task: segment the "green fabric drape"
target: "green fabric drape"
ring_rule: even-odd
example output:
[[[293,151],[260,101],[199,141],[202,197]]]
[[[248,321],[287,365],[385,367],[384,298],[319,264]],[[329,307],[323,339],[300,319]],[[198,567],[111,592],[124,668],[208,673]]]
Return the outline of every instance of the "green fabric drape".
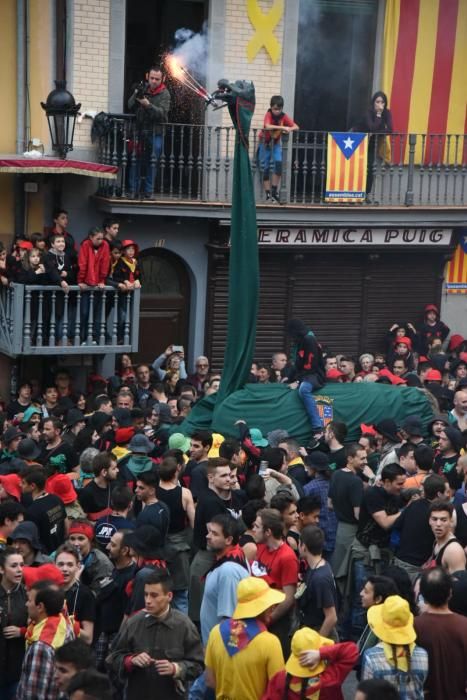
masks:
[[[214,412],[214,419],[218,410],[222,411],[222,402],[231,394],[243,386],[248,379],[254,355],[256,334],[256,322],[258,306],[259,272],[255,196],[248,149],[248,137],[255,104],[255,93],[253,84],[248,81],[238,81],[234,83],[228,83],[229,91],[224,97],[227,103],[236,132],[233,178],[229,272],[229,290],[227,339],[220,387]]]
[[[175,431],[191,434],[197,429],[211,429],[225,436],[238,437],[238,429],[234,424],[237,419],[245,419],[249,426],[260,428],[263,434],[277,428],[285,429],[304,444],[311,438],[310,424],[302,402],[297,391],[280,384],[261,385],[248,383],[242,390],[237,391],[226,398],[213,414],[216,399],[216,395],[204,398],[195,407],[187,419],[180,425],[174,426]],[[348,427],[348,441],[357,440],[360,436],[360,423],[373,424],[385,418],[393,418],[398,424],[409,415],[420,415],[424,426],[433,418],[431,405],[423,392],[415,388],[390,386],[372,383],[332,384],[326,385],[314,394],[319,410],[323,411],[325,419],[335,419],[345,422]]]

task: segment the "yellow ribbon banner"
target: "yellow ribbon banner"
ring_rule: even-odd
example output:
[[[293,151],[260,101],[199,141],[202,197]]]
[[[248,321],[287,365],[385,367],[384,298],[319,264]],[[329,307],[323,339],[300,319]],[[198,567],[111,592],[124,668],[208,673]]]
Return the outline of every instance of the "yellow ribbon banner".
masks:
[[[247,46],[247,57],[250,64],[263,46],[270,56],[274,65],[279,59],[281,51],[281,46],[277,38],[273,32],[283,16],[284,8],[284,0],[274,0],[271,8],[268,13],[263,13],[258,3],[258,0],[246,0],[248,15],[250,21],[255,31]]]

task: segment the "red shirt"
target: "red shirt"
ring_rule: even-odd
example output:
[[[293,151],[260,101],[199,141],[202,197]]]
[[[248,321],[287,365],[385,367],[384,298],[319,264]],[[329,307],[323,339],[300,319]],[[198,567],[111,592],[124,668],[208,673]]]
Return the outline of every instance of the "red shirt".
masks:
[[[276,118],[269,109],[264,118],[264,127],[269,126],[280,126],[291,127],[295,126],[295,122],[287,114],[283,113]],[[269,143],[273,139],[276,143],[280,141],[284,132],[281,130],[262,130],[259,134],[259,140],[264,140],[265,143]]]
[[[296,586],[298,579],[298,563],[297,556],[289,545],[285,542],[277,549],[273,550],[269,550],[266,544],[259,544],[257,547],[257,555],[252,567],[252,575],[263,578],[272,588],[283,590],[285,586],[291,585]]]

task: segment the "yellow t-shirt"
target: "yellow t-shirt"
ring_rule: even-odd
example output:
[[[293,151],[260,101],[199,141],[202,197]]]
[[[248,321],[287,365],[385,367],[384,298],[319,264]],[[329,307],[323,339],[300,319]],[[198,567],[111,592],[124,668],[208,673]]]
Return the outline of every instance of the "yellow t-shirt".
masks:
[[[276,673],[284,668],[284,661],[280,642],[276,636],[266,631],[260,633],[243,649],[231,657],[227,654],[219,629],[219,624],[211,630],[206,650],[205,665],[214,672],[216,679],[216,700],[257,700],[262,697],[269,681]]]

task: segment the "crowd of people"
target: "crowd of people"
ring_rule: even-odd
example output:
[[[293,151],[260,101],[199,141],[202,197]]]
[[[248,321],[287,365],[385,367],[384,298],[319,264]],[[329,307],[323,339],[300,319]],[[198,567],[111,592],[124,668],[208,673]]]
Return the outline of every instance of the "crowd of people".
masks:
[[[347,675],[357,674],[356,700],[393,698],[441,700],[467,698],[467,453],[467,340],[442,324],[435,306],[427,305],[423,326],[401,321],[389,328],[385,354],[365,353],[358,359],[330,352],[301,321],[291,320],[287,330],[296,343],[290,356],[278,350],[268,363],[252,364],[250,382],[281,382],[298,391],[310,421],[310,442],[303,444],[279,425],[266,435],[239,417],[228,436],[202,429],[187,432],[184,421],[200,398],[216,392],[222,377],[211,370],[208,357],[197,357],[192,374],[187,371],[183,347],[171,344],[151,365],[134,365],[125,354],[110,379],[91,374],[86,392],[77,387],[68,371],[61,370],[42,385],[36,380],[21,381],[17,397],[2,408],[0,466],[0,700],[137,699],[148,697],[233,700],[342,699]],[[346,423],[333,419],[324,424],[312,394],[327,382],[361,382],[416,387],[436,409],[428,425],[417,415],[362,424],[360,440],[348,443]]]
[[[106,218],[101,226],[93,227],[78,248],[72,235],[68,230],[68,211],[58,207],[53,214],[53,226],[45,233],[32,233],[29,237],[16,239],[10,252],[0,242],[0,282],[4,287],[13,283],[32,285],[60,287],[65,294],[56,294],[54,305],[47,295],[39,308],[38,296],[33,293],[31,301],[31,331],[34,339],[40,315],[44,338],[49,336],[50,315],[53,315],[55,342],[61,345],[64,338],[71,344],[75,334],[75,326],[78,321],[83,345],[90,334],[92,344],[100,343],[102,317],[106,323],[115,305],[117,309],[118,340],[122,341],[127,309],[127,297],[130,292],[141,287],[138,259],[139,246],[131,239],[119,240],[119,221],[112,217]],[[116,304],[112,295],[104,296],[103,290],[106,286],[113,288],[117,297]],[[77,285],[80,291],[80,301],[78,307],[76,291],[69,291],[72,285]]]

